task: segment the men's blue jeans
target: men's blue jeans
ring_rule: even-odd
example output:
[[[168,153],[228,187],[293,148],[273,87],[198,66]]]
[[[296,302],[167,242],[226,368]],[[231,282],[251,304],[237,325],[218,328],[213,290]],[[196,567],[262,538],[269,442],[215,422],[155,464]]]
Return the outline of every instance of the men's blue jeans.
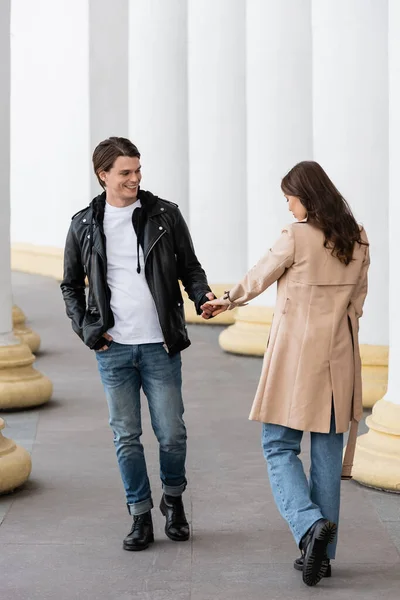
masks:
[[[186,430],[183,418],[184,410],[181,391],[182,382],[180,353],[170,357],[161,343],[155,343],[136,345],[124,345],[112,342],[108,350],[96,353],[100,375],[105,390],[110,416],[110,425],[113,431],[118,463],[126,495],[128,510],[133,515],[142,514],[150,510],[153,506],[143,447],[140,441],[142,432],[141,419],[140,388],[147,397],[152,426],[159,443],[160,475],[164,492],[172,496],[180,496],[186,488],[185,466],[186,452]]]
[[[300,452],[300,448],[303,432],[278,425],[270,424],[263,424],[262,441],[264,456],[267,462],[269,477],[274,499],[281,514],[288,523],[297,544],[317,519],[326,518],[338,525],[340,504],[340,491],[342,466],[343,434],[336,434],[334,414],[332,411],[331,428],[329,433],[311,433],[311,466],[308,482],[304,471],[302,463],[298,456]],[[329,559],[335,558],[337,539],[329,545],[327,551]]]

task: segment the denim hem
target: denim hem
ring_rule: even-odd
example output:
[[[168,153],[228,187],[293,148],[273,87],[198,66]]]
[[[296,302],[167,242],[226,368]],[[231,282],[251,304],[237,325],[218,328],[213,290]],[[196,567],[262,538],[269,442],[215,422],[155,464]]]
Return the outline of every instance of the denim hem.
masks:
[[[148,498],[148,499],[135,503],[131,504],[127,503],[127,507],[130,514],[130,515],[135,516],[143,514],[149,511],[154,507],[153,503],[152,498]]]
[[[305,518],[303,516],[302,523],[303,531],[300,536],[291,529],[296,542],[299,548],[301,540],[304,536],[309,530],[315,522],[319,520],[323,517],[322,513],[318,510],[314,510],[306,511],[306,513],[309,513],[309,520],[305,522]]]
[[[163,484],[163,491],[166,495],[174,497],[177,497],[182,495],[186,488],[187,483],[185,483],[178,486],[170,486]]]

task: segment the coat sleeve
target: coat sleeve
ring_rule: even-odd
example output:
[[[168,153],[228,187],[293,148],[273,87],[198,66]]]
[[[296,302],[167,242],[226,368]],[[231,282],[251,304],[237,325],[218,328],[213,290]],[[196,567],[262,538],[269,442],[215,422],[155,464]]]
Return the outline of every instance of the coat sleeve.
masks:
[[[85,274],[81,259],[81,255],[80,248],[73,229],[73,224],[71,224],[69,231],[67,235],[64,253],[64,267],[63,280],[60,285],[63,297],[65,303],[67,316],[71,319],[73,329],[83,340],[82,329],[82,324],[86,309],[85,284]]]
[[[178,212],[174,230],[174,239],[177,264],[178,278],[181,280],[187,294],[194,303],[196,307],[197,314],[201,314],[200,306],[209,299],[204,295],[211,291],[207,281],[206,274],[196,256],[189,230],[181,212],[177,208]]]
[[[365,253],[361,269],[359,278],[354,290],[350,301],[354,308],[357,318],[360,318],[363,314],[363,307],[368,290],[368,272],[370,261],[369,247],[367,245],[365,248]]]
[[[244,277],[243,280],[231,289],[229,294],[231,302],[229,309],[241,306],[258,296],[282,276],[286,269],[293,265],[294,259],[295,247],[293,233],[290,227],[283,229],[281,236],[273,246]]]

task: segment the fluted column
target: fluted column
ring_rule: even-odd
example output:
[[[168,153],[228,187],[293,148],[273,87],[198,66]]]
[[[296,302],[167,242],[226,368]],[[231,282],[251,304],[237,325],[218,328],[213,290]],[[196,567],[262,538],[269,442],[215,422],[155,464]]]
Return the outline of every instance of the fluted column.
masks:
[[[32,368],[34,358],[28,347],[15,338],[12,332],[12,304],[10,250],[10,70],[10,1],[6,0],[0,4],[0,185],[0,255],[2,259],[0,265],[0,409],[43,403],[49,399],[52,387],[50,381]],[[5,423],[0,417],[0,493],[8,492],[20,485],[28,478],[31,467],[31,460],[29,454],[11,440],[2,437],[1,431]]]
[[[398,306],[400,294],[400,281],[398,270],[400,259],[399,233],[400,209],[398,198],[398,166],[400,162],[400,4],[395,0],[389,0],[389,163],[389,324],[389,372],[388,389],[386,395],[375,404],[372,414],[366,421],[370,431],[358,438],[353,473],[353,477],[362,484],[392,491],[400,492],[400,324],[400,312]]]
[[[89,0],[89,24],[90,102],[90,129],[91,151],[95,148],[99,142],[111,136],[128,137],[128,130],[129,50],[129,0]],[[91,172],[91,196],[93,197],[102,191],[94,172]]]
[[[311,21],[311,0],[248,0],[246,4],[246,82],[247,130],[247,268],[253,266],[279,236],[283,226],[292,220],[280,187],[280,180],[295,163],[312,158]],[[220,335],[220,344],[226,351],[260,355],[264,353],[271,321],[277,286],[273,287],[254,301],[251,306],[239,309],[235,324]]]
[[[388,266],[388,248],[386,232],[388,221],[388,149],[388,121],[387,100],[388,88],[387,65],[387,0],[382,0],[313,0],[313,68],[314,158],[321,163],[354,210],[356,218],[365,226],[371,242],[371,260],[369,293],[365,307],[365,314],[360,323],[360,337],[363,365],[364,405],[371,406],[385,394],[387,382],[388,303],[387,289]]]
[[[130,0],[129,5],[129,133],[132,140],[138,147],[142,156],[142,188],[151,191],[157,195],[178,204],[185,218],[189,218],[188,181],[188,138],[187,65],[187,2],[179,0]]]
[[[179,0],[130,0],[129,7],[129,128],[130,138],[138,147],[142,155],[142,187],[149,190],[163,198],[177,203],[186,216],[188,204],[188,155],[187,122],[187,11],[186,2]]]
[[[0,254],[2,258],[0,269],[0,348],[5,346],[16,341],[12,335],[12,302],[10,256],[10,125],[10,0],[6,0],[1,4],[0,13],[0,78],[1,82],[0,91],[0,206],[1,210],[0,229]]]
[[[36,22],[41,21],[36,14],[38,6],[33,7],[29,14],[30,3],[22,0],[15,0],[12,5],[11,29],[12,33],[12,66],[13,70],[11,123],[12,127],[11,149],[13,160],[11,168],[11,180],[15,202],[23,205],[26,211],[24,220],[18,219],[14,223],[14,231],[20,232],[25,228],[33,236],[40,236],[40,228],[52,226],[57,229],[56,218],[52,219],[49,209],[57,200],[69,175],[68,168],[62,162],[62,153],[58,156],[51,152],[54,145],[54,122],[47,124],[45,111],[34,112],[41,103],[48,101],[40,87],[41,80],[30,71],[29,66],[45,73],[44,82],[48,76],[48,63],[40,64],[40,49],[43,42],[29,17],[36,18]],[[0,194],[1,216],[0,254],[2,258],[0,272],[0,409],[33,406],[47,402],[51,396],[52,386],[51,381],[33,368],[34,358],[28,346],[13,336],[10,255],[10,54],[10,26],[9,3],[1,3],[1,9],[6,11],[0,18],[2,30],[0,37],[2,46],[1,57],[2,75],[1,95],[2,111],[0,143],[1,161]],[[55,182],[53,170],[59,169],[59,178]],[[55,87],[54,76],[52,72],[50,86]],[[57,205],[57,214],[63,211],[63,207]],[[47,57],[48,46],[44,45]]]
[[[211,287],[216,295],[220,295],[245,274],[247,264],[246,187],[245,70],[245,0],[205,0],[201,2],[189,0],[188,7],[189,155],[190,226],[198,256],[207,272]],[[206,323],[233,323],[233,313],[225,313],[215,321],[205,321],[196,317],[193,308],[189,311],[189,305],[186,312],[188,320]]]
[[[90,182],[91,160],[89,117],[89,11],[88,0],[12,0],[12,75],[11,132],[11,200],[12,211],[11,228],[15,268],[62,278],[62,250],[72,214],[86,206],[91,198]],[[24,307],[28,315],[30,307]]]

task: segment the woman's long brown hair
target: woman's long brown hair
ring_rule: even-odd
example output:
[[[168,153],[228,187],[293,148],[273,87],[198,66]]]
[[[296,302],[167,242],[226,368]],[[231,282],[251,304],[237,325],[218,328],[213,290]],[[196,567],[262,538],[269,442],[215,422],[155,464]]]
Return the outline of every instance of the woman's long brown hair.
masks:
[[[298,197],[307,211],[307,219],[309,223],[321,229],[325,237],[324,246],[331,250],[333,256],[337,257],[341,262],[348,266],[353,259],[353,252],[355,243],[366,244],[361,238],[361,230],[348,204],[319,164],[313,161],[303,161],[294,166],[281,181],[281,188],[284,194]]]

